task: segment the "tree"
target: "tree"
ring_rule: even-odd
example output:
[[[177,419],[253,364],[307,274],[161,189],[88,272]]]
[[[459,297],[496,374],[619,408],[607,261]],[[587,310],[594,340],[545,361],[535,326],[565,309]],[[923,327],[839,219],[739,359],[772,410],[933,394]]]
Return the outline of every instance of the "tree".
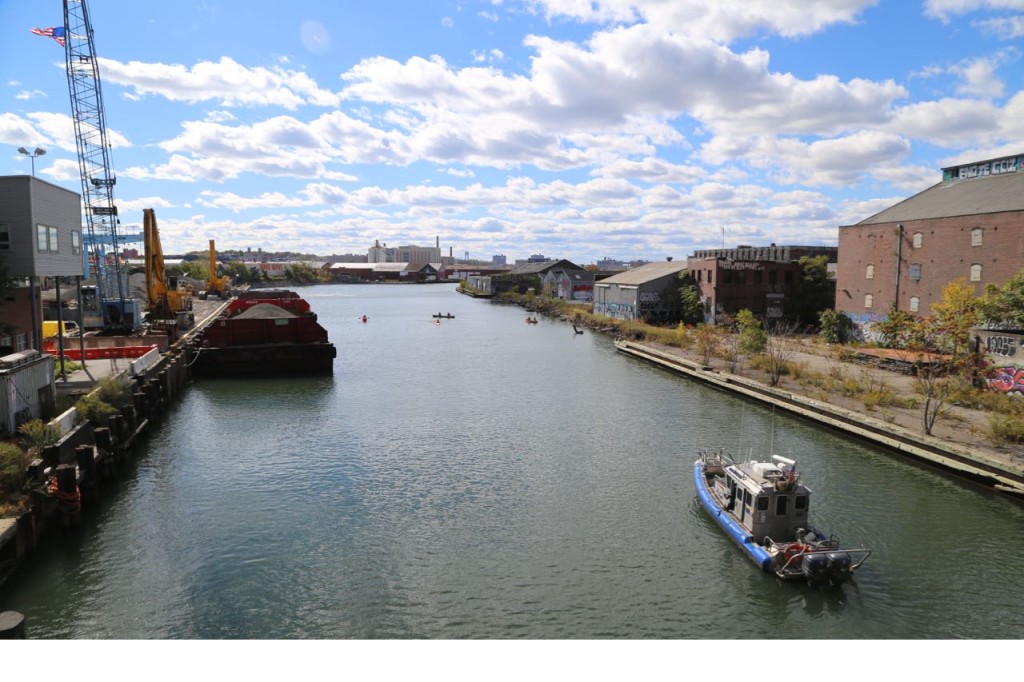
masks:
[[[845,344],[850,340],[854,327],[854,323],[845,313],[832,309],[825,309],[819,315],[819,320],[822,339],[827,343],[832,344]]]
[[[796,352],[796,346],[792,336],[799,324],[794,321],[787,322],[779,321],[771,325],[766,332],[766,339],[764,353],[767,358],[767,369],[770,386],[775,386],[779,383],[781,376],[789,370],[789,361]]]
[[[949,283],[943,290],[941,302],[933,305],[933,313],[928,322],[930,335],[936,348],[952,355],[952,361],[959,365],[969,358],[970,331],[979,325],[980,319],[978,308],[978,300],[974,294],[974,290],[963,277]]]
[[[713,324],[699,323],[694,330],[696,348],[701,357],[704,365],[708,365],[714,355],[718,352],[721,342],[721,330]]]
[[[684,270],[679,273],[673,285],[666,290],[665,303],[666,308],[671,309],[674,315],[673,321],[681,322],[685,324],[695,325],[704,321],[704,311],[700,296],[699,286],[690,272]]]
[[[749,309],[743,309],[738,312],[736,317],[739,339],[739,350],[743,353],[749,355],[756,355],[764,352],[767,342],[767,333],[762,324]]]
[[[878,335],[878,345],[884,348],[889,348],[899,350],[920,350],[926,346],[925,339],[927,335],[926,327],[923,319],[908,312],[899,310],[892,307],[885,319],[871,323],[872,330]]]
[[[984,322],[987,327],[1002,329],[1024,329],[1024,270],[1020,270],[1000,288],[990,283],[986,288],[985,294],[978,301],[978,309],[980,320]]]
[[[835,306],[835,291],[834,282],[828,278],[828,256],[822,255],[814,257],[805,256],[800,258],[801,273],[795,287],[794,297],[789,307],[789,317],[797,321],[797,326],[818,323],[821,312]]]

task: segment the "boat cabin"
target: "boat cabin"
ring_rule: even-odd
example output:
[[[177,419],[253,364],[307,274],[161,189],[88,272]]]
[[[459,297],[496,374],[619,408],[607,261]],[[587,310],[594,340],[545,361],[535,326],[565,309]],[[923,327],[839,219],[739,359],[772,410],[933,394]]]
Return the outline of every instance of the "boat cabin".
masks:
[[[795,541],[798,529],[809,527],[809,506],[811,491],[800,483],[795,471],[795,461],[775,455],[772,462],[747,462],[733,464],[725,468],[726,501],[724,506],[742,526],[749,531],[755,542],[761,543],[765,537],[769,537],[775,542]]]

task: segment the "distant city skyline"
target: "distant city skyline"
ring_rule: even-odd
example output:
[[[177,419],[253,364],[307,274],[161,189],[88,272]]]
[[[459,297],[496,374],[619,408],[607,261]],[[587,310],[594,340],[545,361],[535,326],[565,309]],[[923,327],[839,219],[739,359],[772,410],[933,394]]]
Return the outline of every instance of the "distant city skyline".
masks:
[[[503,253],[510,263],[541,253],[585,264],[604,259],[683,259],[696,250],[750,244],[836,245],[839,226],[856,223],[940,181],[941,167],[1024,152],[1024,72],[1019,42],[1024,33],[1024,0],[722,0],[712,3],[653,0],[468,0],[461,2],[379,0],[373,4],[251,1],[244,6],[207,0],[162,3],[92,0],[89,5],[100,66],[122,229],[141,224],[143,207],[156,209],[165,250],[180,253],[204,249],[210,238],[221,248],[326,253],[362,253],[376,241],[427,246],[439,239],[443,253],[485,260]],[[63,25],[61,3],[0,3],[5,77],[0,95],[0,175],[28,174],[80,192],[63,50],[53,38],[31,32]]]

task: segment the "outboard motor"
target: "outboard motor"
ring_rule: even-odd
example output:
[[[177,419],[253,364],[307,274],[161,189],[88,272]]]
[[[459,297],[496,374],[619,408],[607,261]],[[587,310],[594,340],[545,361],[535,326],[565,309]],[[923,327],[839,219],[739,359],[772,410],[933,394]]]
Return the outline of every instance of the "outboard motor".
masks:
[[[840,584],[846,581],[851,575],[851,558],[849,554],[845,552],[831,552],[826,555],[827,559],[829,580],[833,584]]]
[[[817,584],[829,581],[829,563],[825,554],[809,554],[803,557],[801,568],[803,573],[809,584]]]

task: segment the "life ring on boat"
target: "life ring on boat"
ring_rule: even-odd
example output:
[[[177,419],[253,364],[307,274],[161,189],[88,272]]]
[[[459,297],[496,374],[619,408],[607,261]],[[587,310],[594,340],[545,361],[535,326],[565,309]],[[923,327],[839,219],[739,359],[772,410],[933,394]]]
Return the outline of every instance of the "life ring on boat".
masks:
[[[798,543],[793,543],[786,547],[783,554],[783,558],[787,562],[791,561],[795,557],[806,551],[810,546]]]

